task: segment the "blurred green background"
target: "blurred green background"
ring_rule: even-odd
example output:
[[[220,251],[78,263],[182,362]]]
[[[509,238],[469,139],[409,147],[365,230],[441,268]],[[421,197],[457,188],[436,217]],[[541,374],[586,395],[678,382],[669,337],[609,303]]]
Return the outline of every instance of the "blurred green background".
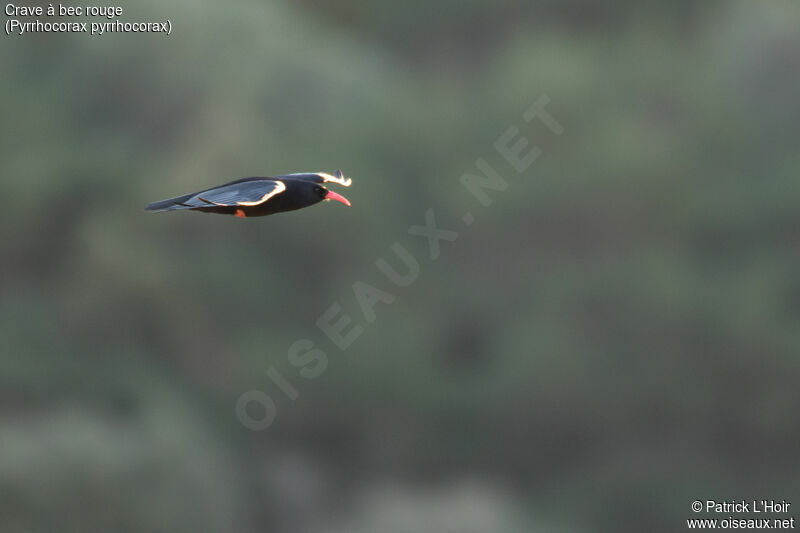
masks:
[[[145,34],[0,36],[0,227],[0,531],[343,532],[684,531],[692,499],[783,498],[800,507],[800,330],[800,103],[800,10],[794,2],[441,1],[161,2],[123,3],[123,22],[172,20],[172,36]],[[339,168],[353,178],[350,210],[335,203],[262,219],[142,212],[146,203],[242,177]],[[512,124],[543,151],[530,169],[518,176],[493,149],[493,142]],[[510,184],[483,208],[458,182],[483,156]],[[236,401],[248,390],[260,390],[274,400],[277,417],[267,430],[251,432],[236,416]],[[382,256],[400,268],[389,247],[397,240],[420,261],[420,278],[408,288],[392,287],[373,264]],[[315,325],[335,301],[365,330],[343,353]],[[431,262],[425,240],[407,234],[434,207],[438,225],[461,233]],[[297,339],[308,339],[327,354],[327,370],[307,380],[286,356]],[[397,296],[367,324],[351,290],[361,280]],[[556,137],[539,123],[523,123],[522,112],[544,93],[565,133]],[[299,393],[291,401],[266,373],[276,369]],[[469,228],[460,219],[467,210],[477,218]]]

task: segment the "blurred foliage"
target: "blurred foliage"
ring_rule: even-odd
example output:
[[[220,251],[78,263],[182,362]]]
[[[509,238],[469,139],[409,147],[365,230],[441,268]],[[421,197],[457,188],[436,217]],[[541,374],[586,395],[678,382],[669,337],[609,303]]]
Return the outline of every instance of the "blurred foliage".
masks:
[[[300,4],[149,2],[123,6],[125,22],[173,19],[174,35],[32,35],[4,38],[0,53],[0,194],[7,199],[0,213],[0,340],[0,531],[140,531],[567,531],[674,530],[684,527],[693,498],[798,498],[800,259],[799,245],[800,15],[794,3],[521,2],[306,2]],[[334,204],[253,221],[193,214],[151,215],[141,211],[145,203],[243,176],[338,169],[353,177],[351,210]],[[540,125],[523,126],[543,155],[519,176],[491,148],[494,142],[541,93],[566,132],[557,138]],[[420,260],[420,278],[408,288],[391,287],[373,265],[398,240]],[[265,391],[277,404],[276,422],[263,433],[246,430],[234,414],[237,397],[250,389]],[[334,301],[366,328],[360,339],[342,354],[314,324]],[[510,182],[484,209],[457,182],[483,156]],[[437,261],[428,261],[425,241],[406,234],[433,206],[440,226],[462,232]],[[287,360],[288,347],[306,337],[328,354],[328,370],[308,381]],[[359,279],[396,294],[395,304],[376,306],[377,320],[366,324],[350,287]],[[291,402],[265,373],[276,368],[300,394]],[[458,222],[466,210],[477,216],[469,229]]]

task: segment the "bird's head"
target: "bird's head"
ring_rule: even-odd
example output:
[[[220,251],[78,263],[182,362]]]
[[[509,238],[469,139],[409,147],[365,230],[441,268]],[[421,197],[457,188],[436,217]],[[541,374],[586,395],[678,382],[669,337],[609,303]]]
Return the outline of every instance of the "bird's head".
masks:
[[[350,201],[343,196],[327,188],[330,183],[347,187],[351,185],[352,180],[344,177],[341,171],[337,170],[334,174],[330,174],[322,172],[308,173],[300,173],[278,176],[277,180],[284,181],[291,192],[288,196],[292,203],[296,205],[295,209],[323,201],[334,200],[350,206]]]
[[[351,186],[352,180],[349,178],[345,178],[341,170],[336,170],[333,175],[325,173],[318,173],[316,174],[325,184],[330,183],[335,183],[347,187]],[[322,185],[318,185],[315,191],[320,197],[323,200],[333,200],[338,201],[348,206],[352,203],[343,196],[335,192],[329,190]]]

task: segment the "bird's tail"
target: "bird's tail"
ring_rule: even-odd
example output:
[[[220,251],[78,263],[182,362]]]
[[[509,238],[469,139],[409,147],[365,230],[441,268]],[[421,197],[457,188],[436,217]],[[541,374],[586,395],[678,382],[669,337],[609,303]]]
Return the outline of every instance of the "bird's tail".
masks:
[[[145,211],[153,211],[157,212],[191,208],[192,206],[183,204],[195,194],[191,193],[181,196],[151,203],[145,207]]]

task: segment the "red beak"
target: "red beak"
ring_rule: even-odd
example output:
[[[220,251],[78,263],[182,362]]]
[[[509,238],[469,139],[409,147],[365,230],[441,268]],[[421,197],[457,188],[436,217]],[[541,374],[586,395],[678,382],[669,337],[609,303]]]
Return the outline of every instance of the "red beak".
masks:
[[[332,191],[328,191],[325,197],[326,200],[330,199],[331,200],[335,200],[340,202],[348,206],[351,206],[351,204],[349,200],[348,200],[344,197]]]

